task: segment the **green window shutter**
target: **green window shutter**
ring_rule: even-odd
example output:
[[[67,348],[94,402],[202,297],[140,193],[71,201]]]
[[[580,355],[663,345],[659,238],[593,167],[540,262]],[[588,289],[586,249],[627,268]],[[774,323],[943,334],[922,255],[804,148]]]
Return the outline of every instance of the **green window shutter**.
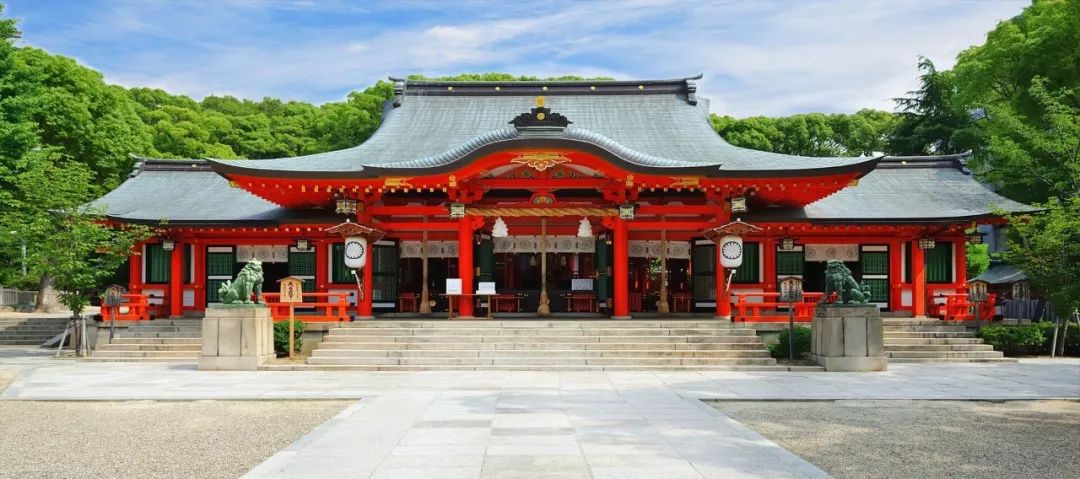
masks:
[[[715,290],[716,281],[715,274],[715,265],[716,245],[694,245],[692,249],[692,269],[693,275],[692,279],[693,295],[695,301],[703,301],[716,300]]]
[[[904,260],[904,274],[903,283],[912,283],[912,246],[910,242],[905,242],[903,246]]]
[[[219,302],[220,298],[218,292],[221,285],[227,281],[223,279],[208,279],[207,281],[206,298],[208,303],[212,303]]]
[[[870,302],[881,303],[887,303],[889,294],[888,279],[864,279],[862,282],[866,284],[870,289],[871,295]]]
[[[603,301],[610,297],[611,287],[611,277],[607,274],[607,270],[611,263],[612,248],[607,243],[605,239],[598,238],[595,242],[595,253],[596,269],[599,274],[597,283],[595,287],[599,301]]]
[[[289,252],[288,263],[288,267],[289,275],[298,276],[314,276],[316,271],[315,264],[315,252]]]
[[[938,241],[935,247],[925,251],[926,269],[926,279],[927,283],[950,283],[952,280],[952,243]]]
[[[476,266],[480,267],[480,274],[478,280],[487,282],[494,281],[495,261],[494,244],[491,239],[486,239],[481,241],[476,250],[475,255]]]
[[[372,275],[372,300],[377,301],[396,301],[397,292],[398,251],[396,245],[374,245],[371,249],[373,270]]]
[[[889,274],[888,261],[888,253],[883,251],[862,251],[860,259],[861,275],[885,275]]]
[[[233,253],[207,252],[207,276],[232,276],[234,268],[235,258]]]
[[[146,245],[145,271],[147,283],[168,283],[170,278],[170,263],[169,252],[165,251],[160,243],[152,243]]]
[[[346,266],[344,258],[344,243],[333,243],[331,252],[333,268],[332,266],[331,282],[337,284],[344,284],[355,283],[355,278],[352,273],[352,270]]]
[[[760,244],[755,242],[743,243],[743,262],[737,269],[732,281],[735,283],[760,283],[759,255]]]
[[[778,275],[802,275],[805,261],[803,251],[778,251],[777,256],[776,268]]]

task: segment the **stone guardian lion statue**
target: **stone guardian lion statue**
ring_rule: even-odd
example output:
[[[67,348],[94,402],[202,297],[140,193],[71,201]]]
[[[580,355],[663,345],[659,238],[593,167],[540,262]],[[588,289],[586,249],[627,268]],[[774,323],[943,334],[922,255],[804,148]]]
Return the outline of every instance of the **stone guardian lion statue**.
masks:
[[[842,261],[835,260],[831,260],[827,262],[826,271],[826,278],[824,295],[826,299],[830,298],[833,292],[837,294],[836,300],[837,304],[865,304],[869,301],[871,296],[869,286],[864,283],[860,284],[855,281],[850,270]]]
[[[234,280],[229,280],[221,285],[218,292],[220,302],[224,304],[233,304],[237,303],[252,304],[251,296],[254,292],[256,296],[255,303],[263,303],[262,292],[263,274],[260,260],[252,260],[245,265]]]

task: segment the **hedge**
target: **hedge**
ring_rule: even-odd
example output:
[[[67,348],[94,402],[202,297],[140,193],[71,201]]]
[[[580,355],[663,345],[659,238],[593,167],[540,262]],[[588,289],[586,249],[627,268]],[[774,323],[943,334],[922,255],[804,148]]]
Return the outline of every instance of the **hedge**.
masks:
[[[809,352],[811,348],[811,328],[804,326],[797,326],[794,328],[795,344],[795,351],[796,359],[800,358],[805,354]],[[772,357],[779,359],[787,359],[789,354],[789,330],[785,328],[780,332],[779,339],[779,343],[768,345],[768,349]]]

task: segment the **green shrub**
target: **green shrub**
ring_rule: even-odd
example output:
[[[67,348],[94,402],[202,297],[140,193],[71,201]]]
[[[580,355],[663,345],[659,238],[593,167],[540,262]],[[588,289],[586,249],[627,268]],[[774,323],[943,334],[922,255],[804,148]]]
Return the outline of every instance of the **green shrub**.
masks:
[[[1080,356],[1080,327],[1077,326],[1074,320],[1069,325],[1067,332],[1065,332],[1065,345],[1064,354],[1068,356]],[[1043,343],[1039,346],[1038,354],[1042,354],[1049,355],[1054,333],[1054,322],[1050,321],[1044,321],[1033,324],[1038,326],[1042,332],[1044,339]],[[1058,340],[1060,343],[1061,339],[1059,336]],[[1064,329],[1063,323],[1061,328]]]
[[[276,353],[279,357],[288,355],[288,342],[289,322],[287,321],[277,322],[274,325],[274,348]],[[302,344],[302,337],[305,327],[302,321],[296,320],[294,330],[294,352],[300,352]]]
[[[994,325],[983,327],[981,331],[980,336],[986,343],[992,345],[995,350],[1001,351],[1007,356],[1039,354],[1046,341],[1043,332],[1043,327],[1037,324],[1028,324],[1026,325]]]
[[[805,354],[809,352],[811,347],[811,328],[804,326],[796,326],[794,329],[795,343],[795,351],[796,359],[800,358]],[[767,346],[772,357],[779,359],[784,359],[788,358],[789,350],[789,330],[785,328],[780,332],[779,339],[779,343]]]

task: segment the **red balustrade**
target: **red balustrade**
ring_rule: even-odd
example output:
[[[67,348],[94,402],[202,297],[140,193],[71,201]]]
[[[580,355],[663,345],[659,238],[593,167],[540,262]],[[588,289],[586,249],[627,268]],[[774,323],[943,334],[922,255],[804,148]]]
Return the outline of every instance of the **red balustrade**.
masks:
[[[150,319],[150,306],[146,295],[134,293],[121,294],[121,304],[117,306],[107,306],[103,305],[101,308],[101,313],[103,321],[109,321],[114,319],[118,321],[137,321]]]
[[[736,297],[735,310],[733,320],[737,322],[788,322],[788,313],[781,311],[777,311],[777,307],[787,307],[788,303],[780,302],[780,292],[736,292],[732,294]],[[795,322],[812,322],[815,305],[823,299],[823,293],[811,292],[804,292],[802,301],[793,304]],[[750,302],[748,298],[761,298],[761,301]]]
[[[349,304],[347,300],[348,293],[303,293],[303,299],[316,299],[314,302],[293,303],[297,311],[296,318],[304,322],[337,322],[351,320],[348,314]],[[286,321],[289,317],[289,303],[282,303],[277,301],[281,293],[263,293],[264,301],[271,311],[272,318],[275,322]],[[315,314],[309,314],[306,310],[311,308],[315,309]]]
[[[936,315],[947,321],[966,321],[975,319],[974,310],[974,305],[970,302],[968,293],[941,294],[946,300],[945,304],[938,306]],[[987,300],[979,303],[979,319],[983,321],[988,321],[994,318],[997,294],[989,294]]]

